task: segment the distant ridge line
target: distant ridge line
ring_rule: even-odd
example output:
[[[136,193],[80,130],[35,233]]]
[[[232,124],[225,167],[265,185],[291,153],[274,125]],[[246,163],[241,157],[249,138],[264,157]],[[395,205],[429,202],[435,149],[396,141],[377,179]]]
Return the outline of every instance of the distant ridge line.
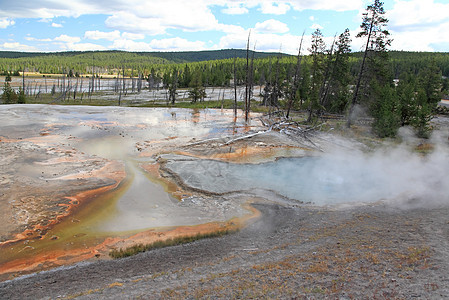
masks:
[[[126,51],[115,50],[95,51],[75,51],[53,52],[30,52],[8,51],[0,51],[0,58],[23,58],[21,57],[29,58],[43,56],[73,56],[93,53],[91,54],[100,53],[131,53],[143,56],[146,56],[162,58],[170,61],[174,63],[193,62],[197,62],[213,60],[228,59],[236,57],[238,58],[242,58],[246,57],[246,49],[224,49],[222,50],[213,50],[191,51],[158,52]],[[276,52],[249,51],[252,53],[254,52],[254,58],[263,58],[273,56],[291,56],[288,54]]]

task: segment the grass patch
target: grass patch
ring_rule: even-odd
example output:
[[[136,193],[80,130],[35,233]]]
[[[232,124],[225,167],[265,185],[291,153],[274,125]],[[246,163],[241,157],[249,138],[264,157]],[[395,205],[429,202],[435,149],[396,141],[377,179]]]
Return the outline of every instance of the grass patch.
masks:
[[[434,149],[434,145],[429,143],[422,143],[415,147],[415,152],[423,154],[427,154],[432,153]]]
[[[128,247],[124,249],[114,249],[110,251],[109,256],[115,259],[122,258],[134,255],[143,252],[161,248],[185,244],[193,242],[197,240],[222,236],[237,232],[239,229],[228,229],[226,230],[221,230],[208,233],[200,233],[195,235],[183,236],[172,238],[167,239],[162,241],[156,241],[152,243],[148,244],[139,244]]]
[[[100,92],[95,92],[90,98],[85,92],[84,94],[78,93],[75,99],[72,97],[67,97],[64,99],[60,99],[60,94],[53,95],[49,94],[41,94],[37,97],[33,96],[26,96],[26,104],[46,104],[69,105],[78,105],[101,106],[118,106],[118,97],[113,96],[106,98],[100,96],[104,95]],[[122,100],[122,106],[129,106],[128,104],[123,102],[130,102]]]
[[[145,107],[166,107],[183,108],[198,109],[213,108],[222,109],[220,108],[227,109],[234,109],[234,100],[227,99],[222,101],[213,100],[209,101],[198,101],[194,103],[190,101],[177,101],[173,104],[166,102],[147,102],[134,105],[130,106]],[[237,102],[237,108],[241,109],[243,104],[242,102]]]

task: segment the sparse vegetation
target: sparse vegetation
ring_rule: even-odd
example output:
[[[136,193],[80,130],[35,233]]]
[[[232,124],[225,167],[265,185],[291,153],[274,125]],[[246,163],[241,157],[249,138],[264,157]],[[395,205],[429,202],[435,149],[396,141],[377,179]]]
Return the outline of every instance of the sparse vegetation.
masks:
[[[124,249],[123,248],[111,250],[109,256],[116,259],[131,256],[139,253],[161,248],[179,245],[184,244],[191,243],[198,240],[209,238],[218,237],[229,234],[234,233],[238,231],[237,229],[228,229],[224,230],[220,230],[208,233],[201,233],[193,235],[181,236],[164,240],[157,241],[149,244],[140,244],[131,246]]]

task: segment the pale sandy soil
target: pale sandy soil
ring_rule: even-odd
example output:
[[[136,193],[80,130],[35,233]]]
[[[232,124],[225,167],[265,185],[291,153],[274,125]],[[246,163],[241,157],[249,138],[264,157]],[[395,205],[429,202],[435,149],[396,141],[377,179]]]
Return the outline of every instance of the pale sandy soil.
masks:
[[[272,298],[289,299],[293,298],[390,299],[448,299],[449,263],[449,242],[448,208],[400,210],[384,205],[357,207],[341,210],[306,207],[288,207],[271,204],[256,204],[256,208],[262,212],[262,216],[239,233],[219,238],[198,241],[191,244],[156,250],[124,259],[81,264],[68,268],[50,271],[0,284],[0,298],[5,299],[53,299],[57,298],[98,299],[145,299]]]

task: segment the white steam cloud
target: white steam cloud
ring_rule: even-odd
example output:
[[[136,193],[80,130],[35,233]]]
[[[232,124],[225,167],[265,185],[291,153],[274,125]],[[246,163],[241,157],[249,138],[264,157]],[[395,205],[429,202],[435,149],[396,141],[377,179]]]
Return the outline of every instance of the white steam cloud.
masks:
[[[449,184],[447,184],[449,171],[449,147],[447,140],[434,138],[432,142],[435,148],[431,153],[425,155],[404,144],[396,146],[388,146],[369,153],[355,150],[336,150],[317,157],[292,158],[280,159],[278,161],[254,165],[225,163],[211,160],[186,159],[186,157],[176,158],[167,162],[166,166],[181,177],[186,184],[194,188],[217,193],[244,191],[250,192],[268,190],[291,199],[321,205],[327,205],[347,203],[369,203],[381,201],[400,207],[432,206],[449,204]]]

